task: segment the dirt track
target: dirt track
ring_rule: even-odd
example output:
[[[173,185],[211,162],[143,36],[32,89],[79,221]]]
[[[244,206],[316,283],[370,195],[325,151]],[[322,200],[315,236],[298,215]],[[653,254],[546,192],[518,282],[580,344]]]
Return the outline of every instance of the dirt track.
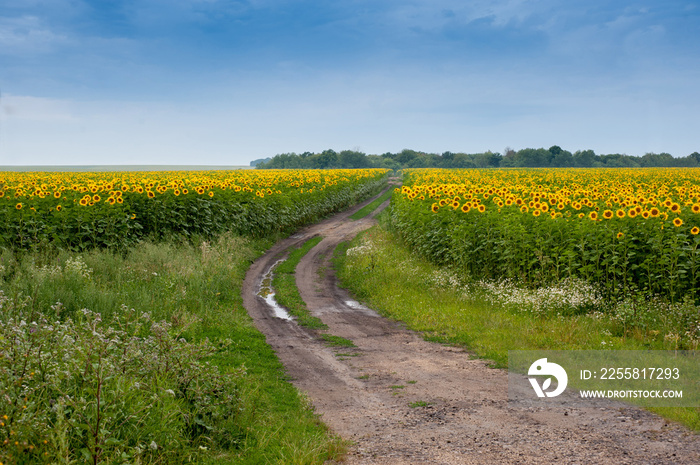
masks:
[[[354,221],[347,219],[359,206],[307,228],[277,244],[250,266],[244,284],[244,303],[259,330],[264,333],[298,388],[306,392],[325,423],[341,436],[354,442],[345,463],[354,464],[661,464],[700,464],[700,437],[643,410],[631,407],[598,409],[512,409],[507,404],[507,372],[489,368],[485,362],[471,359],[463,349],[426,342],[418,335],[358,304],[343,290],[338,288],[330,262],[332,251],[339,242],[348,240],[374,223],[372,217]],[[303,258],[297,269],[297,285],[311,312],[329,326],[328,333],[352,340],[358,348],[333,349],[326,346],[311,332],[289,321],[274,317],[272,311],[258,293],[262,276],[288,248],[299,245],[317,234],[325,238]]]

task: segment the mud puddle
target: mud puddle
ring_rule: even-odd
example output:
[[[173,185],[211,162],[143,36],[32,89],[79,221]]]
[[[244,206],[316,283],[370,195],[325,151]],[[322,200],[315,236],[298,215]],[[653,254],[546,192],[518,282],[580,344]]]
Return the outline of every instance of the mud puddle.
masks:
[[[284,320],[293,321],[292,317],[285,308],[279,305],[275,298],[275,293],[272,284],[274,274],[274,270],[279,264],[285,260],[284,258],[278,260],[270,266],[267,272],[262,277],[257,295],[263,298],[276,317]]]

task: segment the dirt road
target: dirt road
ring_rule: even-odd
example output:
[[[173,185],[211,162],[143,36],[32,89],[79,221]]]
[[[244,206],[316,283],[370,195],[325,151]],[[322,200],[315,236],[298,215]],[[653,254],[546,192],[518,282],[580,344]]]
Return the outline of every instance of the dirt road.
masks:
[[[513,409],[507,403],[507,371],[489,368],[485,362],[473,359],[462,349],[424,341],[419,335],[359,304],[338,286],[329,259],[336,245],[351,238],[373,224],[372,216],[355,222],[347,218],[360,206],[311,226],[278,244],[251,265],[244,283],[244,304],[288,371],[296,386],[307,393],[324,422],[342,437],[353,442],[345,463],[362,464],[700,464],[700,437],[647,411],[632,407],[597,409]],[[288,248],[299,245],[316,234],[325,238],[303,258],[297,269],[297,285],[311,312],[329,326],[328,333],[352,340],[357,348],[328,348],[314,333],[298,326],[293,322],[278,318],[257,293],[263,276]]]

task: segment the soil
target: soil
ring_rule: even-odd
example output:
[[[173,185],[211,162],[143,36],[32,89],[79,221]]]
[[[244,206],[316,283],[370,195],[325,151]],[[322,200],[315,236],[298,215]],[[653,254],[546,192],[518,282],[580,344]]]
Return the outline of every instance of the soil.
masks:
[[[486,361],[471,358],[469,353],[461,348],[424,341],[420,335],[358,303],[344,290],[338,287],[330,259],[335,246],[374,224],[373,216],[388,205],[388,201],[368,217],[355,221],[348,219],[361,205],[313,225],[278,243],[250,266],[244,282],[244,305],[286,368],[294,384],[309,397],[325,424],[351,444],[343,463],[361,464],[700,464],[700,436],[643,409],[615,404],[600,408],[514,408],[507,403],[508,376],[505,370],[490,368]],[[304,257],[297,268],[296,281],[301,295],[311,312],[329,326],[327,333],[354,341],[356,348],[333,348],[323,342],[315,332],[298,326],[295,322],[275,317],[273,311],[258,293],[263,276],[288,249],[299,245],[317,234],[325,238]]]

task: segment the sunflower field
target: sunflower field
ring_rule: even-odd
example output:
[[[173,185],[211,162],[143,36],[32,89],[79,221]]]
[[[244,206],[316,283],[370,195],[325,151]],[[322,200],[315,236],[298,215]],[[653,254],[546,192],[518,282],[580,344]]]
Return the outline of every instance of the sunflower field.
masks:
[[[392,224],[407,243],[435,263],[452,266],[465,275],[478,279],[513,279],[532,287],[556,283],[568,278],[581,278],[597,286],[607,299],[621,299],[633,292],[663,296],[675,301],[685,298],[700,298],[700,169],[649,168],[645,169],[509,169],[475,170],[419,169],[405,171],[403,188],[395,190],[392,212]]]
[[[376,191],[385,180],[386,169],[364,169],[360,170],[272,170],[125,172],[0,172],[0,246],[24,249],[49,243],[77,250],[99,247],[122,248],[145,236],[158,237],[173,235],[209,237],[226,230],[252,237],[259,237],[281,231],[287,231],[354,203]]]

